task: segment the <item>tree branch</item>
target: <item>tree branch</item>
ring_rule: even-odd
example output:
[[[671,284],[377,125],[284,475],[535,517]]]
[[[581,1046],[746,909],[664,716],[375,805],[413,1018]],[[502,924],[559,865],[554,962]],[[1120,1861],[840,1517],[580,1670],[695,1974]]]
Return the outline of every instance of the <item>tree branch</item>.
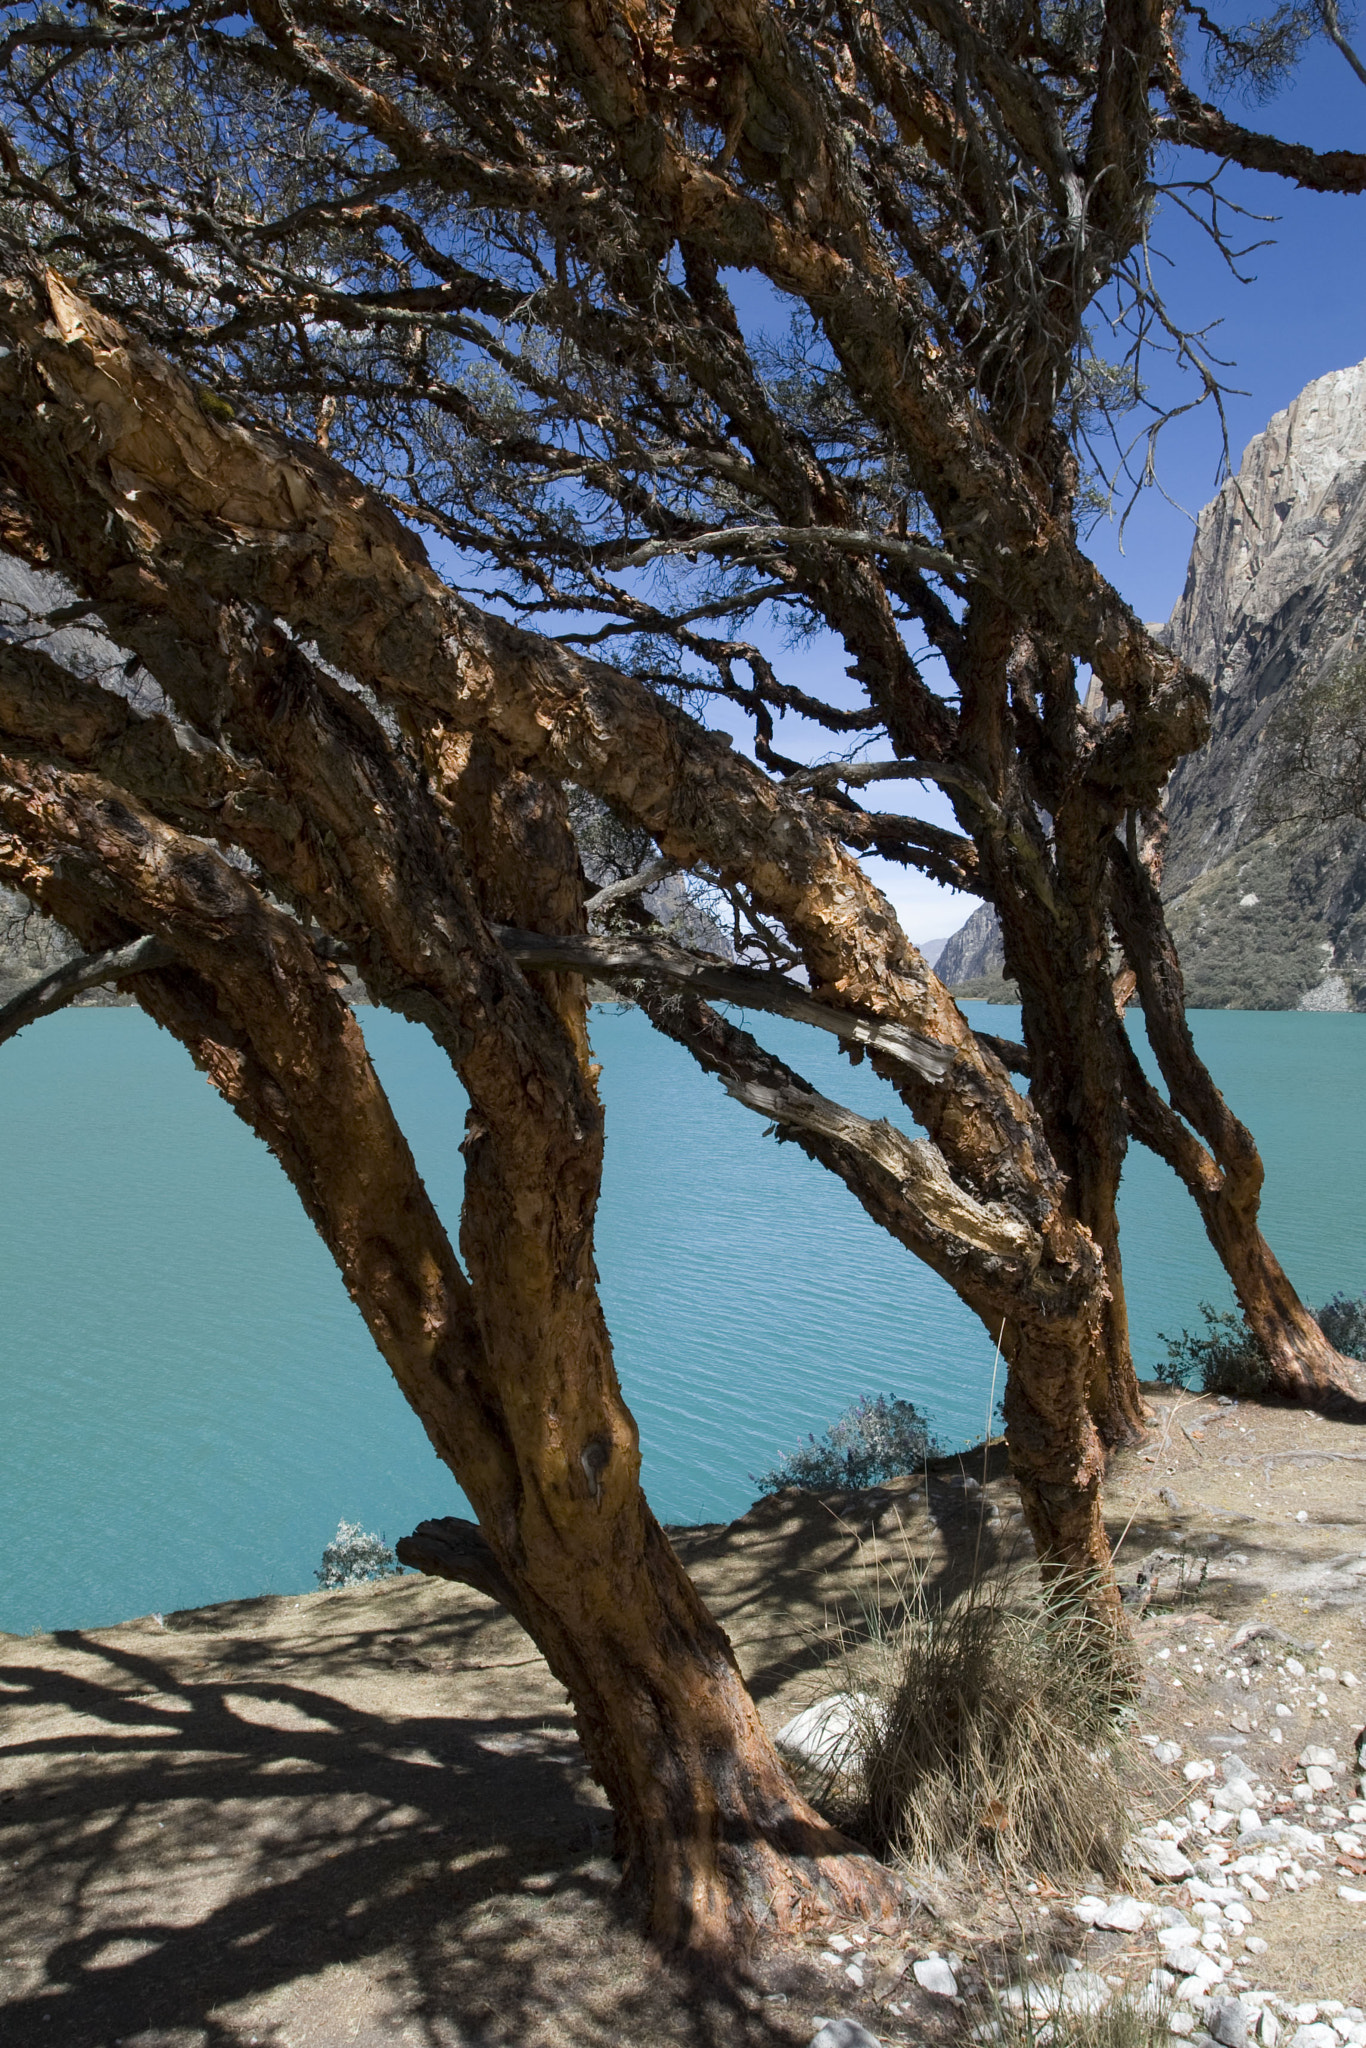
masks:
[[[1346,150],[1319,152],[1303,144],[1288,142],[1229,121],[1219,109],[1203,101],[1181,83],[1173,81],[1165,89],[1172,116],[1154,124],[1157,138],[1197,148],[1252,170],[1287,178],[1303,189],[1326,193],[1358,194],[1366,192],[1366,153]]]
[[[977,1313],[988,1316],[1005,1296],[999,1292],[1033,1273],[1042,1252],[1037,1234],[1001,1203],[981,1203],[955,1183],[938,1148],[927,1138],[910,1138],[887,1120],[871,1120],[816,1091],[804,1078],[690,991],[646,991],[641,1007],[656,1029],[686,1049],[704,1071],[716,1076],[732,1098],[774,1125],[780,1137],[797,1143],[808,1156],[841,1178],[872,1219],[942,1276]]]
[[[409,1535],[398,1540],[394,1551],[399,1562],[424,1574],[469,1585],[506,1609],[530,1635],[523,1605],[478,1526],[455,1516],[425,1520]]]
[[[0,1043],[4,1043],[27,1025],[66,1006],[84,991],[108,982],[119,981],[131,975],[172,965],[177,957],[170,947],[153,936],[144,936],[124,946],[100,954],[80,956],[25,985],[0,1008]]]
[[[953,1063],[953,1050],[922,1038],[899,1025],[854,1015],[821,1003],[781,975],[719,963],[689,953],[662,938],[552,936],[495,925],[494,930],[502,948],[523,969],[572,972],[610,982],[665,981],[684,985],[700,996],[772,1013],[828,1032],[850,1043],[870,1048],[929,1081],[940,1081]]]

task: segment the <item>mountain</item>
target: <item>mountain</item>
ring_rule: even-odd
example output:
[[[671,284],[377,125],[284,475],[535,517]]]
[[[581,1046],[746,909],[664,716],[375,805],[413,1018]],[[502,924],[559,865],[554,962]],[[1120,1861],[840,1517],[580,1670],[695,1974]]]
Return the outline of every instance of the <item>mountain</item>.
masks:
[[[1193,1008],[1366,1009],[1366,828],[1355,824],[1268,824],[1260,802],[1266,726],[1291,679],[1323,677],[1366,647],[1366,362],[1315,380],[1248,445],[1238,471],[1199,516],[1183,594],[1161,637],[1212,684],[1212,734],[1205,748],[1179,763],[1166,794],[1169,831],[1164,890]],[[946,944],[938,972],[953,987],[1001,972],[1001,951],[994,913],[983,907]]]
[[[1366,375],[1365,363],[1315,380],[1249,444],[1238,471],[1200,516],[1184,592],[1165,633],[1170,646],[1212,681],[1212,739],[1175,769],[1168,792],[1169,837],[1165,890],[1193,1007],[1366,1008],[1366,828],[1356,825],[1266,824],[1257,807],[1266,726],[1291,678],[1324,676],[1362,649],[1366,628]]]
[[[945,941],[934,965],[938,977],[948,986],[974,996],[996,995],[1001,1000],[1013,999],[1014,988],[1004,980],[1004,952],[996,914],[990,905],[982,904],[974,911],[965,924]]]

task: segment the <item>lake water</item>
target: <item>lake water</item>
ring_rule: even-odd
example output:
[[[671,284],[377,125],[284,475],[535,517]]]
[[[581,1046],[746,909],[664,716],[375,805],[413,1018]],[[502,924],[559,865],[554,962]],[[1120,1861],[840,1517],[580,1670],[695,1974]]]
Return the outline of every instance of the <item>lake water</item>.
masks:
[[[397,1537],[425,1516],[461,1511],[460,1496],[403,1402],[278,1166],[197,1075],[182,1050],[135,1009],[65,1011],[0,1050],[0,1630],[88,1626],[209,1600],[306,1589],[340,1517]],[[592,1022],[610,1133],[598,1239],[602,1286],[626,1394],[641,1425],[647,1491],[665,1521],[731,1517],[755,1497],[750,1478],[864,1392],[890,1390],[917,1401],[946,1445],[981,1438],[994,1368],[990,1338],[937,1279],[874,1227],[840,1184],[735,1104],[635,1012],[598,1009]],[[1267,1230],[1296,1283],[1315,1306],[1337,1288],[1366,1286],[1366,1016],[1204,1013],[1193,1019],[1203,1056],[1260,1141],[1268,1167]],[[1195,1322],[1199,1299],[1230,1300],[1191,1203],[1159,1162],[1135,1148],[1122,1197],[1126,1275],[1137,1353],[1145,1368],[1163,1354],[1157,1333]],[[382,1011],[362,1012],[366,1035],[433,1196],[454,1231],[460,1194],[463,1102],[443,1059],[420,1030]],[[747,1021],[821,1088],[867,1113],[906,1117],[866,1066],[851,1070],[830,1040],[777,1021]],[[1011,1030],[1011,1012],[992,1010],[983,1024]]]

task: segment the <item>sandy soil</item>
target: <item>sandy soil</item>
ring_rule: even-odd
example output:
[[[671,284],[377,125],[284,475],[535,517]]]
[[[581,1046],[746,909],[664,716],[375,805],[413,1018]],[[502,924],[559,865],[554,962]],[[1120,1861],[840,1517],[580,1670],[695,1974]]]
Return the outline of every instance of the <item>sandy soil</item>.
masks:
[[[805,2043],[818,2016],[848,2013],[887,2042],[944,2042],[963,2031],[964,2008],[916,1990],[905,1966],[933,1949],[961,1956],[960,1990],[995,1942],[1037,1944],[1121,1975],[1152,1967],[1151,1939],[1082,1931],[1060,1900],[929,1891],[905,1924],[845,1930],[863,1956],[860,1990],[824,1937],[761,1950],[732,1985],[662,1965],[616,1910],[608,1812],[584,1768],[563,1694],[513,1622],[473,1591],[410,1577],[348,1592],[235,1603],[89,1633],[0,1639],[0,2037],[7,2047],[324,2048],[406,2043],[431,2048],[606,2048],[606,2044]],[[1119,1460],[1107,1496],[1125,1578],[1158,1552],[1178,1556],[1136,1627],[1147,1673],[1140,1727],[1200,1758],[1237,1744],[1288,1796],[1295,1757],[1311,1739],[1349,1753],[1366,1703],[1366,1433],[1290,1411],[1154,1396],[1159,1423],[1148,1446]],[[675,1532],[683,1559],[726,1626],[770,1726],[826,1690],[831,1622],[870,1598],[890,1602],[908,1557],[939,1586],[1027,1547],[999,1447],[870,1494],[770,1499],[731,1526]],[[1290,1993],[1366,2004],[1366,1908],[1339,1901],[1332,1880],[1258,1908],[1258,1982]],[[1364,1681],[1290,1687],[1278,1659],[1295,1649]],[[1175,1810],[1190,1793],[1179,1764],[1144,1779],[1145,1817]],[[1258,1660],[1232,1639],[1249,1622],[1275,1627]]]

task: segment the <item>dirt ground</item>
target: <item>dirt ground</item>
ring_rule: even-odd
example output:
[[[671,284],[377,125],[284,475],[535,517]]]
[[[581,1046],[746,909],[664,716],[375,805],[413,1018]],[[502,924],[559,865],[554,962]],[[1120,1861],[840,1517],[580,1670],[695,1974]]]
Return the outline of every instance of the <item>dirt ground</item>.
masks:
[[[965,1992],[992,1940],[1074,1957],[1117,1976],[1152,1967],[1147,1937],[1084,1932],[1060,1898],[927,1889],[904,1923],[845,1930],[854,1947],[840,1955],[820,1936],[758,1950],[742,1980],[728,1985],[660,1963],[617,1911],[609,1813],[584,1768],[563,1694],[511,1620],[473,1591],[409,1577],[346,1592],[233,1603],[87,1633],[0,1639],[0,2042],[49,2048],[372,2048],[585,2048],[806,2043],[821,2016],[855,2016],[885,2042],[939,2043],[963,2035],[967,2009],[917,1990],[906,1965],[934,1950],[954,1959]],[[1122,1579],[1157,1566],[1156,1596],[1134,1624],[1147,1672],[1139,1729],[1199,1759],[1238,1744],[1263,1779],[1289,1794],[1294,1759],[1309,1741],[1349,1754],[1366,1712],[1366,1433],[1356,1424],[1151,1392],[1158,1421],[1148,1445],[1119,1459],[1106,1494]],[[938,1586],[1028,1548],[999,1446],[864,1495],[779,1495],[732,1525],[674,1532],[683,1559],[728,1632],[770,1727],[835,1685],[825,1667],[833,1620],[893,1599],[910,1559]],[[1295,1995],[1366,2004],[1366,1908],[1336,1897],[1347,1863],[1323,1882],[1258,1907],[1257,1983]],[[1179,1764],[1145,1773],[1140,1819],[1156,1820],[1192,1794]],[[1258,1652],[1232,1646],[1248,1623],[1275,1629]],[[1308,1677],[1291,1687],[1280,1661],[1299,1647]],[[1312,1676],[1330,1658],[1333,1683]]]

